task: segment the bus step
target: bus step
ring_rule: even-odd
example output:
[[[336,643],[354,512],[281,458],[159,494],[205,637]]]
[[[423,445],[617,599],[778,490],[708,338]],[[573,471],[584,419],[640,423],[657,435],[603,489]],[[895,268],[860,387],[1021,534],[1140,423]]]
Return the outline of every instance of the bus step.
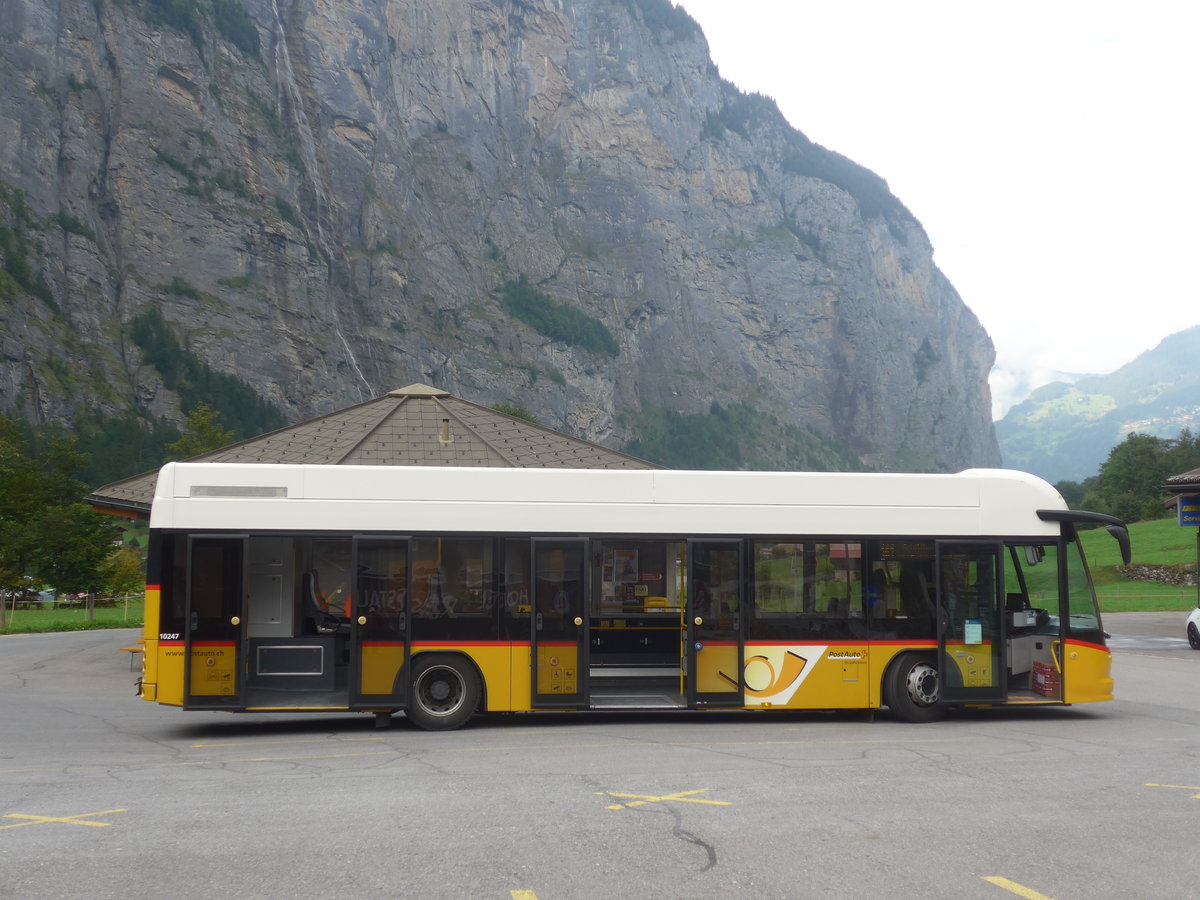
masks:
[[[590,708],[600,710],[632,710],[677,709],[687,708],[681,695],[661,692],[656,694],[648,693],[620,694],[621,693],[603,694],[593,693],[590,699]]]
[[[641,666],[592,666],[589,670],[590,677],[594,679],[599,678],[632,679],[667,678],[678,679],[681,673],[679,667]]]

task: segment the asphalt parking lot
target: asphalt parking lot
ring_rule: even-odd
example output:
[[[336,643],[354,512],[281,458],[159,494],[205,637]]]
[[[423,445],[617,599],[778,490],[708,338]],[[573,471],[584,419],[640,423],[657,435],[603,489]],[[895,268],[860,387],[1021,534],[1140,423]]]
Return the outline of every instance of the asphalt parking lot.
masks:
[[[888,715],[763,713],[563,714],[488,717],[457,733],[421,733],[403,722],[379,732],[370,716],[277,716],[188,713],[136,700],[125,654],[129,631],[0,637],[0,897],[388,897],[541,900],[648,897],[1086,897],[1199,896],[1191,860],[1200,799],[1200,655],[1183,640],[1183,613],[1109,615],[1118,698],[1112,703],[1066,709],[968,711],[931,725],[900,725]]]

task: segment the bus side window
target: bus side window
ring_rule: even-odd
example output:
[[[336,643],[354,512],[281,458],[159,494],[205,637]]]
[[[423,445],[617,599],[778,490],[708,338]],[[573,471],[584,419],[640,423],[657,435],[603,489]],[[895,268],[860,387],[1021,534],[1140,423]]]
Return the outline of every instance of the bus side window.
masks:
[[[868,541],[867,552],[868,591],[866,602],[871,632],[875,638],[915,638],[928,639],[935,636],[932,574],[934,554],[933,542],[924,540]]]

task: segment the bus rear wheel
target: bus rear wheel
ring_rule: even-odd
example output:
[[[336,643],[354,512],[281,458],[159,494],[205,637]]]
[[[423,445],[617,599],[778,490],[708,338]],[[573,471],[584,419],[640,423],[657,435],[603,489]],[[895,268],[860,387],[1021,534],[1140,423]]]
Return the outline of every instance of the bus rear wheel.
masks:
[[[932,659],[923,655],[907,655],[896,661],[889,670],[885,693],[888,705],[896,717],[904,722],[920,723],[936,721],[944,716],[944,708],[940,704],[940,675]]]
[[[426,730],[453,730],[465,724],[477,710],[481,694],[479,675],[470,663],[458,657],[443,655],[420,655],[414,663],[409,701],[405,716],[419,727]]]

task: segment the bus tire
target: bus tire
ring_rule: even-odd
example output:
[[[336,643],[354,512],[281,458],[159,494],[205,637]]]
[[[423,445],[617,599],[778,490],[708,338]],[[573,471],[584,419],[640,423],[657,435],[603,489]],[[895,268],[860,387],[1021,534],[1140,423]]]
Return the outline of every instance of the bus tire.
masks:
[[[481,695],[480,678],[473,665],[461,657],[443,654],[421,654],[413,663],[412,679],[406,717],[423,730],[453,730],[465,724],[477,710]]]
[[[888,671],[885,687],[885,694],[888,705],[898,720],[913,723],[922,723],[940,720],[945,715],[945,709],[940,703],[941,680],[933,657],[923,654],[905,654],[895,661]]]

